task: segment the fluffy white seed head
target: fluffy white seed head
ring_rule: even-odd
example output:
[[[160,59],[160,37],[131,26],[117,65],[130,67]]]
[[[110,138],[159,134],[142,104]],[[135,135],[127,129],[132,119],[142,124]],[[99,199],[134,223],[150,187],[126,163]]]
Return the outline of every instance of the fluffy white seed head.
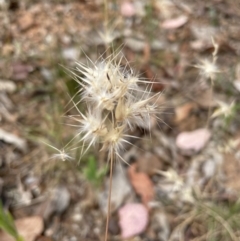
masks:
[[[215,42],[213,38],[212,37],[212,42],[214,50],[213,49],[212,58],[211,62],[209,59],[202,59],[199,64],[195,66],[196,68],[200,69],[200,74],[204,77],[211,80],[212,84],[213,84],[213,80],[216,78],[216,74],[220,72],[220,71],[217,65],[216,64],[218,51],[219,49],[219,45]]]
[[[215,79],[216,74],[220,72],[219,69],[214,61],[211,61],[207,59],[205,59],[200,61],[200,64],[195,66],[196,68],[200,69],[200,74],[204,76],[205,78],[213,80]]]
[[[155,95],[151,95],[149,89],[143,90],[142,85],[146,83],[151,84],[151,82],[143,81],[139,77],[134,75],[133,71],[121,66],[121,59],[117,63],[116,56],[112,56],[112,57],[92,64],[92,66],[87,66],[77,62],[77,71],[81,73],[77,80],[81,88],[82,101],[87,107],[87,113],[85,114],[79,111],[80,115],[71,117],[78,122],[78,131],[77,136],[81,136],[80,140],[87,145],[86,151],[87,150],[96,143],[100,143],[102,145],[102,149],[106,150],[110,153],[115,153],[118,157],[121,149],[123,149],[125,143],[129,143],[126,139],[126,134],[128,129],[132,129],[137,126],[144,126],[149,127],[150,117],[157,114],[158,110],[158,106],[153,101]]]

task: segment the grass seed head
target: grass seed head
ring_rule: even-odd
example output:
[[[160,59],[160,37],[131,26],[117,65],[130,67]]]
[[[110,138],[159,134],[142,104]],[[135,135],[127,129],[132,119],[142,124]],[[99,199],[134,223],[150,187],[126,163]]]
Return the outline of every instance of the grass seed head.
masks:
[[[205,59],[200,61],[200,64],[195,66],[196,68],[200,69],[200,74],[206,78],[209,79],[214,80],[216,76],[216,74],[220,72],[218,67],[214,61],[211,61],[207,59]]]
[[[65,161],[68,161],[73,160],[73,157],[72,157],[63,150],[60,150],[59,153],[56,153],[52,155],[50,159]]]
[[[81,73],[81,75],[77,81],[82,89],[82,101],[87,107],[87,113],[85,114],[79,111],[80,115],[77,117],[73,117],[79,124],[79,130],[76,136],[81,136],[80,141],[88,145],[87,150],[93,145],[98,142],[102,145],[102,149],[106,150],[110,153],[114,152],[118,156],[121,149],[123,149],[125,143],[129,143],[126,139],[126,134],[128,129],[132,129],[137,126],[145,126],[149,128],[150,116],[156,115],[158,107],[155,103],[152,103],[155,96],[150,94],[150,87],[145,90],[140,85],[151,82],[144,81],[133,74],[133,71],[126,66],[125,67],[121,66],[122,57],[119,62],[115,59],[118,57],[114,55],[106,59],[93,63],[91,60],[92,66],[87,66],[77,62],[77,71]]]

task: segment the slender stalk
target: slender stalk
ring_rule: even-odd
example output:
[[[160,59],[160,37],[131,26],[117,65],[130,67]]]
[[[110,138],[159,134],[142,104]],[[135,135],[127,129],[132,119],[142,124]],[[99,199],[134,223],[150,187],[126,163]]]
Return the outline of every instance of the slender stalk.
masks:
[[[108,236],[108,232],[109,222],[111,211],[111,201],[112,185],[112,178],[113,168],[113,164],[114,158],[113,151],[111,151],[110,162],[110,171],[109,188],[108,203],[108,207],[107,216],[106,225],[105,236],[104,241],[107,241]]]

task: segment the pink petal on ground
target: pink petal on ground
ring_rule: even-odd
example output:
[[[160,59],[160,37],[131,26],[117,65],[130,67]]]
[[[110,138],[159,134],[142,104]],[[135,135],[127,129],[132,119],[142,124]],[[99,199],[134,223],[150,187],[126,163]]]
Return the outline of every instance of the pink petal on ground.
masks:
[[[131,2],[126,1],[122,3],[121,6],[121,12],[122,16],[127,17],[131,17],[135,15],[136,13],[134,6]]]
[[[119,223],[121,230],[121,234],[122,238],[129,238],[133,236],[137,235],[141,233],[146,229],[148,222],[148,211],[144,205],[139,203],[129,203],[124,206],[118,211],[119,217]]]
[[[206,144],[210,138],[211,136],[211,132],[207,129],[203,128],[190,132],[183,132],[178,135],[176,139],[176,144],[178,148],[184,151],[190,151],[192,150],[197,152],[201,150]]]
[[[178,28],[182,26],[186,23],[187,23],[188,19],[188,17],[184,15],[178,17],[177,18],[165,20],[161,25],[162,28],[167,29],[173,29]]]

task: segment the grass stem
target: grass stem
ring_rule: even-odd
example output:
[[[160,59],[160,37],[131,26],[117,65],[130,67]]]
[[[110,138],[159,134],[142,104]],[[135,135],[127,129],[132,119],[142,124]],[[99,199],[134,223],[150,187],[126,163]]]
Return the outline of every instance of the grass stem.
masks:
[[[110,171],[109,188],[108,203],[108,207],[107,216],[106,225],[105,236],[104,241],[107,241],[108,237],[108,232],[109,222],[111,211],[111,201],[112,185],[112,178],[113,168],[113,164],[114,158],[113,151],[111,151],[110,162]]]

